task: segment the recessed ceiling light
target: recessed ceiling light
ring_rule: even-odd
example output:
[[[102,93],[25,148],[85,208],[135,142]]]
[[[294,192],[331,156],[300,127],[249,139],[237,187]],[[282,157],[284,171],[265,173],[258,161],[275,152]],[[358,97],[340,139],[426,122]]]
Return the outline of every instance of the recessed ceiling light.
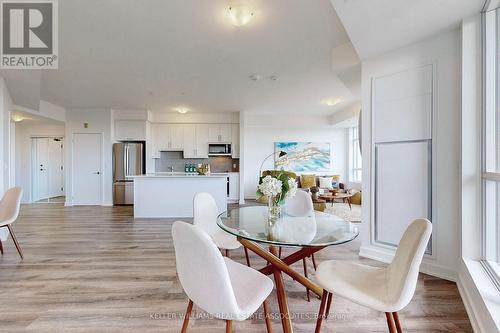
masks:
[[[329,106],[334,106],[338,104],[343,101],[342,99],[338,98],[335,98],[331,99],[326,99],[321,102],[323,104]]]
[[[260,79],[260,75],[256,74],[253,74],[249,76],[251,80],[256,81],[258,81]]]
[[[20,122],[24,120],[28,119],[30,118],[24,117],[22,116],[17,114],[13,114],[11,117],[11,119],[15,122]]]
[[[249,7],[241,4],[233,4],[235,5],[230,5],[228,8],[228,15],[233,25],[238,26],[242,26],[248,24],[254,15],[254,11]]]
[[[277,81],[279,78],[277,75],[273,75],[268,78],[273,81]]]
[[[182,107],[175,108],[176,111],[181,114],[184,114],[190,111],[190,109],[183,107]]]

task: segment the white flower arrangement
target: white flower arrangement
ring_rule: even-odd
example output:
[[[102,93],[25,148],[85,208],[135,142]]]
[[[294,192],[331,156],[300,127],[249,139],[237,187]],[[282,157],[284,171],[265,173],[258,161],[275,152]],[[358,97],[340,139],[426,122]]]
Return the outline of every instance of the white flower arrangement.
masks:
[[[258,189],[265,195],[269,197],[274,197],[281,193],[282,191],[282,181],[276,178],[274,178],[268,175],[262,179],[262,183],[258,185]]]
[[[265,176],[260,178],[260,182],[258,186],[257,197],[266,196],[276,204],[283,203],[285,199],[295,196],[297,189],[298,185],[295,179],[288,174],[284,172],[277,172],[274,174]]]

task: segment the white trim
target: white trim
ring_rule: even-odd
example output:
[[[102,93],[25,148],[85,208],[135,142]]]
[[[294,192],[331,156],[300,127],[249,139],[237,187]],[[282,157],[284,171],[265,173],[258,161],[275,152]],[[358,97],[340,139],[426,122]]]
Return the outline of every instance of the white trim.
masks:
[[[490,172],[484,172],[482,176],[483,179],[487,180],[500,182],[500,173]]]
[[[497,304],[495,311],[494,309],[495,305],[487,303],[489,293],[497,291],[491,283],[485,273],[481,265],[478,261],[463,259],[460,264],[457,285],[459,291],[473,328],[474,332],[479,333],[483,332],[486,333],[500,332],[500,321],[496,323],[494,318],[500,318],[500,313],[496,313],[499,309]]]
[[[458,281],[457,280],[457,275],[454,269],[440,266],[435,264],[435,259],[428,255],[425,255],[422,264],[420,268],[420,272],[440,278],[454,282]],[[359,256],[370,259],[378,261],[389,264],[393,259],[396,252],[388,247],[384,247],[377,245],[373,245],[371,246],[362,246],[360,249]]]

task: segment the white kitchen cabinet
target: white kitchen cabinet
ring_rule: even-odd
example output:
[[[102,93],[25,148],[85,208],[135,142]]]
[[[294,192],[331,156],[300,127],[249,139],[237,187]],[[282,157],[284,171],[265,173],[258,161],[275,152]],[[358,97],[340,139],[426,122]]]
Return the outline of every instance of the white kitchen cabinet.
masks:
[[[117,141],[142,141],[146,140],[146,121],[140,120],[116,120],[114,126],[115,124],[114,133],[114,139]]]
[[[213,143],[217,143],[221,142],[226,143],[231,143],[232,138],[231,134],[232,126],[231,124],[210,124],[208,126],[209,138],[209,142]]]
[[[183,148],[183,125],[181,124],[172,124],[174,125],[169,125],[170,139],[170,145],[169,150],[182,150]]]
[[[160,158],[160,151],[176,151],[183,150],[184,135],[183,134],[183,125],[179,124],[154,124],[151,126],[152,136],[152,152],[153,158]]]
[[[208,125],[202,124],[190,124],[184,126],[183,130],[184,142],[183,146],[184,154],[183,153],[184,158],[208,158],[208,140],[209,132]]]
[[[221,124],[220,127],[220,134],[221,142],[230,143],[231,143],[232,137],[232,124]]]
[[[240,143],[239,132],[239,124],[233,124],[232,127],[231,136],[232,134],[231,147],[232,157],[235,158],[240,158],[240,146],[239,141]]]
[[[233,202],[238,202],[239,200],[239,173],[235,172],[230,172],[229,175],[229,194],[228,201]]]
[[[184,125],[183,132],[183,154],[184,158],[195,158],[197,157],[196,152],[196,125]]]
[[[196,156],[199,158],[208,158],[208,150],[209,134],[209,130],[208,125],[204,124],[197,124],[196,127]]]

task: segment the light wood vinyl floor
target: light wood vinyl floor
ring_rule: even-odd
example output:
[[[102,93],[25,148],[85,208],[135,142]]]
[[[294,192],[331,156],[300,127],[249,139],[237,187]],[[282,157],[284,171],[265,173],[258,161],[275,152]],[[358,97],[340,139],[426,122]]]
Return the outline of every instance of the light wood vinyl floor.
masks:
[[[5,253],[0,258],[0,332],[141,332],[179,332],[187,300],[176,278],[174,251],[171,238],[172,219],[149,220],[145,219],[133,220],[131,207],[64,207],[59,204],[36,204],[22,207],[20,218],[13,225],[26,258],[21,261],[10,238],[4,244]],[[400,315],[405,332],[473,332],[455,283],[421,274],[413,301]],[[357,305],[339,297],[334,297],[332,308],[333,316],[324,323],[322,332],[387,332],[384,315]],[[320,301],[314,297],[309,304],[305,299],[305,290],[290,279],[285,279],[295,332],[314,332],[315,316]],[[357,261],[377,265],[374,261],[357,258],[358,241],[350,244],[326,249],[317,255],[318,261],[333,259]],[[224,332],[224,322],[207,318],[195,305],[194,311],[198,318],[191,321],[188,332]],[[234,324],[234,332],[265,332],[264,322],[257,318]],[[231,258],[244,263],[243,249],[230,252]],[[276,298],[272,293],[270,300],[272,312],[277,312]],[[251,263],[259,268],[264,263],[252,254]],[[273,327],[276,333],[282,331],[277,319]],[[301,265],[297,264],[295,269],[302,270]],[[204,272],[199,272],[201,280]]]

